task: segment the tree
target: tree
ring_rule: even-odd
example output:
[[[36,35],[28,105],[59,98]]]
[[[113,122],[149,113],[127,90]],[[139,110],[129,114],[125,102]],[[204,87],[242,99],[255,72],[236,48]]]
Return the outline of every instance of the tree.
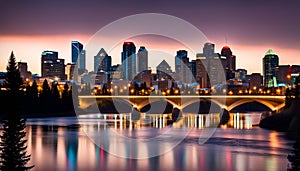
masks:
[[[52,112],[59,112],[61,102],[60,99],[61,101],[60,94],[58,88],[58,84],[55,80],[53,83],[52,81],[51,92],[51,104],[50,108]]]
[[[40,103],[41,111],[45,113],[48,113],[50,108],[51,104],[48,103],[51,103],[51,100],[49,100],[51,96],[51,93],[49,85],[47,80],[45,79],[42,86],[42,90],[40,94]]]
[[[20,89],[22,84],[22,80],[18,69],[16,64],[16,60],[13,53],[12,51],[7,68],[7,79],[6,77],[8,94],[7,100],[8,98],[10,105],[14,105],[11,109],[10,107],[8,113],[1,121],[3,124],[3,131],[1,137],[0,135],[1,140],[0,147],[1,154],[0,155],[0,170],[6,171],[17,170],[29,170],[35,166],[26,166],[30,159],[30,155],[28,155],[26,151],[27,147],[26,144],[27,140],[24,139],[26,135],[25,129],[26,127],[26,120],[22,118],[21,114],[20,105],[21,104],[19,100],[21,94]]]
[[[71,111],[73,107],[72,106],[72,97],[69,91],[69,87],[67,83],[65,83],[64,88],[62,92],[62,108],[63,112]]]

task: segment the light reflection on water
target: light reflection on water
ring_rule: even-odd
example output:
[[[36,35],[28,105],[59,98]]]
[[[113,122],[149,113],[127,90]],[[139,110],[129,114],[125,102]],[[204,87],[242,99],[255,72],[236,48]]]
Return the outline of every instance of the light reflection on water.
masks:
[[[276,170],[286,170],[288,162],[286,157],[290,149],[290,142],[284,139],[280,133],[261,129],[254,126],[260,118],[260,114],[251,113],[253,114],[231,114],[227,124],[219,126],[220,120],[219,114],[201,115],[185,114],[177,123],[170,123],[170,115],[148,115],[142,114],[140,119],[130,123],[131,116],[127,114],[119,115],[90,115],[80,116],[78,120],[72,117],[64,118],[29,119],[27,128],[28,152],[32,155],[30,163],[36,164],[34,170]],[[93,143],[86,135],[84,130],[101,131],[110,128],[127,137],[142,138],[148,138],[163,134],[170,128],[170,125],[179,129],[192,128],[188,136],[177,146],[172,150],[159,156],[146,159],[125,159],[108,153],[104,150]],[[138,145],[135,149],[121,141],[114,141],[106,140],[110,148],[115,148],[122,150],[130,155],[133,150],[141,150],[146,153],[156,150],[159,151],[164,149],[153,149],[144,144]],[[214,135],[203,145],[198,144],[199,135],[204,128],[218,126]],[[167,141],[158,142],[167,145],[171,143]],[[81,128],[76,124],[82,124]]]

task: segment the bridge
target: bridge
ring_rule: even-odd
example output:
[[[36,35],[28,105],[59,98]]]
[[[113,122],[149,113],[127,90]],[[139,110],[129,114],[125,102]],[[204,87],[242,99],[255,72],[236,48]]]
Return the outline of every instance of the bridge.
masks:
[[[86,109],[93,105],[102,103],[105,101],[123,102],[122,103],[131,106],[139,111],[149,104],[157,102],[164,101],[170,104],[175,108],[177,108],[181,110],[191,105],[199,103],[199,102],[208,101],[215,104],[221,108],[226,110],[230,112],[233,109],[237,107],[248,103],[255,102],[259,103],[267,107],[272,111],[278,111],[282,109],[285,105],[285,96],[280,96],[258,95],[226,95],[228,96],[222,95],[200,95],[188,96],[184,95],[180,96],[179,95],[173,96],[118,96],[114,95],[100,96],[95,96],[92,95],[88,96],[79,96],[79,104],[81,109]]]

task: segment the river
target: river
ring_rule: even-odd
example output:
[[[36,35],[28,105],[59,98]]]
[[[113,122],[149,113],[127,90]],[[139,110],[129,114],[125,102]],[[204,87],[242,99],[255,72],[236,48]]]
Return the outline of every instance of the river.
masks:
[[[28,152],[31,156],[30,164],[36,165],[32,170],[44,171],[49,170],[166,170],[207,170],[211,171],[218,170],[230,170],[244,171],[242,170],[268,171],[287,170],[289,163],[287,157],[292,151],[294,142],[285,138],[283,133],[262,129],[254,125],[259,123],[260,113],[231,113],[228,121],[226,124],[219,126],[220,118],[219,114],[202,115],[186,114],[178,121],[173,123],[169,121],[170,115],[157,115],[141,114],[141,116],[134,118],[128,114],[97,115],[99,114],[83,115],[77,117],[37,118],[27,120],[26,137],[28,141]]]

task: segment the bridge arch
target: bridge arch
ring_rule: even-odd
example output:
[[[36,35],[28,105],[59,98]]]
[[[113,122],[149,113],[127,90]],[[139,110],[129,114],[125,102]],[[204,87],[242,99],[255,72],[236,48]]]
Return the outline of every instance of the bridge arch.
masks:
[[[230,111],[235,108],[239,106],[244,104],[253,102],[257,102],[261,104],[266,106],[267,107],[271,110],[274,111],[274,110],[278,110],[278,106],[279,108],[280,106],[281,105],[277,106],[272,105],[269,101],[258,99],[241,99],[243,100],[239,100],[235,102],[227,107],[227,110]]]
[[[170,104],[179,109],[183,108],[182,107],[182,106],[177,105],[175,102],[170,100],[166,98],[162,99],[164,100],[160,99],[151,99],[151,101],[149,101],[149,99],[146,100],[138,105],[136,105],[138,110],[141,110],[142,109],[153,102],[165,101]]]
[[[216,104],[220,107],[227,110],[227,106],[225,105],[225,101],[224,99],[224,104],[220,102],[222,102],[222,100],[218,101],[217,99],[212,98],[208,98],[206,99],[195,99],[191,100],[186,103],[182,104],[181,107],[182,109],[192,104],[202,101],[210,101]]]

